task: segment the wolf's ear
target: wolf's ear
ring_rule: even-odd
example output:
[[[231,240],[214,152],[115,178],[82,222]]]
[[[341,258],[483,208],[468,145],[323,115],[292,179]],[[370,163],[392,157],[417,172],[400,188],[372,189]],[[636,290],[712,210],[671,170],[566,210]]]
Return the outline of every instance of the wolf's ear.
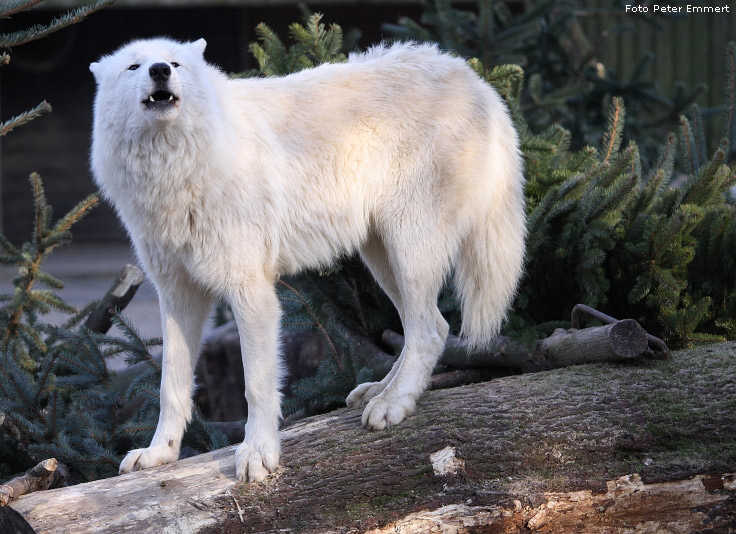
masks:
[[[96,62],[92,62],[89,66],[89,68],[96,80],[99,80],[99,76],[101,71],[101,68],[100,63]]]
[[[201,55],[203,55],[207,44],[205,40],[206,39],[201,38],[200,39],[196,41],[191,43],[191,46]]]

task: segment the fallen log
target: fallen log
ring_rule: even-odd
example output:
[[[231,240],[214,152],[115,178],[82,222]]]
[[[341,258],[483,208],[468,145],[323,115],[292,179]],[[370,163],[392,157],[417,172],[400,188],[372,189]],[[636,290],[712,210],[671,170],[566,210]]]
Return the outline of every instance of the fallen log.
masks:
[[[363,532],[465,532],[534,533],[729,532],[736,516],[736,408],[736,344],[728,343],[674,353],[669,360],[638,359],[621,364],[601,363],[501,378],[490,382],[429,392],[419,400],[416,414],[398,426],[377,433],[360,427],[361,411],[347,408],[298,422],[282,432],[282,466],[263,484],[237,485],[234,480],[234,446],[172,464],[86,484],[23,496],[9,506],[22,513],[38,533],[81,534],[187,532],[217,533],[264,532],[334,533]]]
[[[581,329],[556,329],[551,336],[539,341],[534,349],[529,349],[525,344],[500,335],[486,349],[474,351],[469,350],[464,340],[453,335],[449,335],[439,364],[458,369],[497,368],[516,369],[526,373],[536,372],[569,366],[590,363],[624,361],[640,356],[648,350],[647,333],[634,319],[627,319],[606,325]],[[399,354],[404,344],[404,337],[390,330],[385,330],[381,339]]]

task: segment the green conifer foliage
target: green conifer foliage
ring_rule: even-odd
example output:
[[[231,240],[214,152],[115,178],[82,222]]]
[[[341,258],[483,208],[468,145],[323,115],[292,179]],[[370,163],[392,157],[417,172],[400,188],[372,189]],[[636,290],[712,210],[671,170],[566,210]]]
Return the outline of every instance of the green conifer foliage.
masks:
[[[727,192],[736,182],[736,174],[724,161],[731,148],[728,135],[709,159],[698,108],[680,119],[679,144],[685,164],[684,174],[673,171],[678,137],[671,133],[660,150],[660,156],[646,172],[635,142],[622,147],[625,113],[623,99],[614,97],[609,105],[607,126],[598,148],[586,147],[577,152],[569,150],[569,132],[556,125],[538,134],[531,133],[518,104],[519,90],[513,91],[499,79],[499,66],[484,75],[508,99],[520,136],[526,164],[529,233],[525,276],[508,326],[513,335],[535,338],[566,318],[573,305],[580,302],[606,310],[612,316],[637,318],[647,330],[665,338],[672,346],[684,346],[701,341],[734,339],[734,292],[736,280],[732,266],[735,258],[736,209]],[[732,73],[727,86],[727,102],[733,102],[734,79]],[[734,61],[736,46],[729,44],[726,61]],[[724,116],[727,134],[733,108],[728,108]]]
[[[250,44],[250,50],[256,59],[259,66],[258,73],[267,76],[284,75],[325,63],[343,62],[347,57],[342,53],[343,39],[343,32],[340,26],[332,23],[327,29],[321,21],[322,15],[318,13],[307,16],[304,25],[297,23],[290,24],[289,33],[294,43],[287,48],[278,36],[265,23],[261,23],[255,28],[260,42],[254,42]]]
[[[333,317],[317,311],[312,300],[308,295],[283,280],[279,282],[279,296],[283,311],[283,327],[293,330],[314,329],[321,334],[326,357],[319,366],[316,375],[297,381],[291,388],[291,394],[281,404],[285,416],[297,414],[304,416],[327,411],[343,405],[346,395],[360,383],[371,380],[374,374],[370,361],[366,359],[344,325]],[[335,277],[341,280],[345,277]]]

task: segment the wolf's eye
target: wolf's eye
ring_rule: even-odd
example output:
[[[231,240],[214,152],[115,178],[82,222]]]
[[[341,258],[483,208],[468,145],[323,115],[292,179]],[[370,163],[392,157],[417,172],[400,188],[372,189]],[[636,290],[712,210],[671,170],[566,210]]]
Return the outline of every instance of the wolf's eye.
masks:
[[[176,62],[173,62],[171,63],[173,67],[177,68],[181,65],[180,64]]]
[[[129,70],[133,71],[138,69],[141,66],[138,64],[133,64],[129,66],[128,69]]]

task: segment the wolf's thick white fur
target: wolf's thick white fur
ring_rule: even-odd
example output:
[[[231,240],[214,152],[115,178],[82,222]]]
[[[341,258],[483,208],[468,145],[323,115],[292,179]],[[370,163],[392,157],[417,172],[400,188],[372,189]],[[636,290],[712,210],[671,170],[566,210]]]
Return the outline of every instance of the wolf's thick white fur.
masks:
[[[397,308],[403,322],[406,344],[392,371],[381,382],[359,385],[348,398],[348,405],[367,404],[362,417],[364,426],[378,430],[398,423],[412,413],[444,345],[449,328],[435,305],[440,287],[454,267],[454,281],[462,301],[463,335],[476,347],[496,336],[521,274],[525,234],[522,162],[517,136],[502,98],[461,60],[442,53],[431,45],[399,44],[350,56],[348,63],[324,65],[281,78],[233,80],[203,60],[205,42],[180,43],[166,39],[135,41],[90,66],[97,81],[91,163],[96,181],[125,224],[141,262],[159,292],[164,336],[160,419],[150,447],[131,451],[120,464],[121,473],[175,461],[192,407],[193,374],[203,325],[214,297],[229,299],[240,331],[249,415],[236,457],[237,479],[260,480],[277,467],[280,452],[278,430],[280,414],[279,309],[274,284],[279,275],[326,265],[356,249]],[[156,89],[150,65],[163,62],[171,68],[167,89],[178,98],[172,105],[149,106],[144,103]]]

